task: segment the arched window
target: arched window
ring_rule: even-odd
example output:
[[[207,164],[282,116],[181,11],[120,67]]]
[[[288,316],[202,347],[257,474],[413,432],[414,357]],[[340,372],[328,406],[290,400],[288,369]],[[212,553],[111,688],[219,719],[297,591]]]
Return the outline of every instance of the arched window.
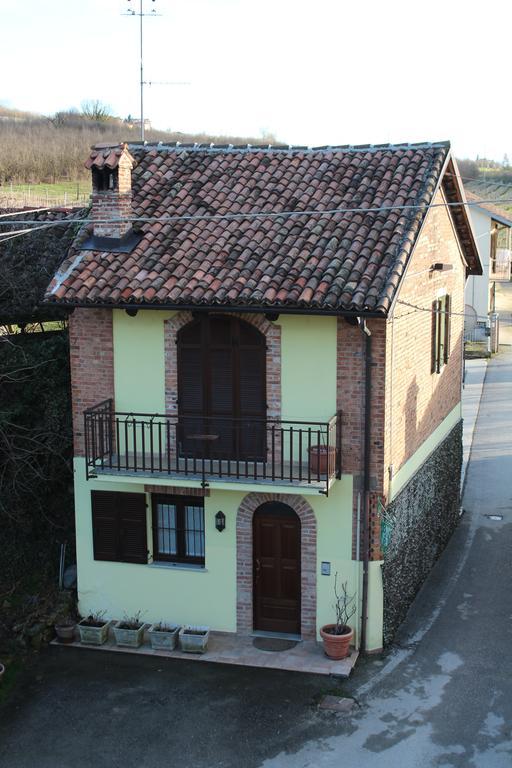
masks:
[[[257,329],[237,317],[205,314],[196,318],[178,332],[178,404],[180,453],[188,455],[216,459],[263,460],[265,455],[266,411],[266,349],[265,338]]]

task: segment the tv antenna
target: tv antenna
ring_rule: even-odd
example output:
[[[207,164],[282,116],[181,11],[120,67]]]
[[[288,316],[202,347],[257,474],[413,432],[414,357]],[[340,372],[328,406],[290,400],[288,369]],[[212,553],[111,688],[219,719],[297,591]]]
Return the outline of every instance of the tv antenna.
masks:
[[[131,5],[132,0],[127,0],[128,4],[128,9],[123,15],[139,17],[140,37],[140,138],[141,142],[145,142],[144,106],[144,85],[190,85],[190,82],[154,81],[144,81],[143,54],[143,19],[146,17],[155,17],[163,15],[158,13],[153,6],[151,12],[145,12],[144,7],[144,0],[139,0],[139,11],[135,10]],[[156,0],[150,0],[154,4]]]

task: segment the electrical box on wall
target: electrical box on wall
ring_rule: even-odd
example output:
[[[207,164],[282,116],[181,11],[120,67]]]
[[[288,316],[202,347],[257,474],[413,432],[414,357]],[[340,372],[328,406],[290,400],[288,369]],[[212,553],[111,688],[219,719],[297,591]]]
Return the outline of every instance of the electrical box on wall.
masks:
[[[331,563],[329,562],[322,562],[321,565],[321,574],[324,575],[329,576],[331,573]]]

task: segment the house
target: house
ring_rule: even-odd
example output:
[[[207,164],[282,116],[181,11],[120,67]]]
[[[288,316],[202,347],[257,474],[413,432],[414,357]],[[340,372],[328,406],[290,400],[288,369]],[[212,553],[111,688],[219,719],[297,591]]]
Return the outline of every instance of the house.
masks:
[[[482,275],[472,275],[468,277],[465,290],[465,300],[467,316],[465,326],[465,333],[468,340],[479,340],[484,337],[485,328],[488,323],[488,315],[496,311],[495,295],[497,282],[509,281],[511,276],[512,232],[512,219],[509,214],[494,204],[484,200],[469,190],[465,192],[469,205],[470,215],[481,260],[483,271]]]
[[[103,610],[112,618],[144,610],[144,619],[208,625],[214,630],[233,633],[278,632],[313,638],[333,617],[333,583],[337,572],[356,596],[358,609],[353,621],[358,647],[375,651],[391,638],[416,592],[458,521],[461,450],[461,363],[465,280],[482,270],[449,143],[319,148],[137,145],[96,146],[87,162],[93,181],[91,222],[84,227],[47,291],[46,301],[73,309],[70,321],[74,432],[78,590],[81,613]]]

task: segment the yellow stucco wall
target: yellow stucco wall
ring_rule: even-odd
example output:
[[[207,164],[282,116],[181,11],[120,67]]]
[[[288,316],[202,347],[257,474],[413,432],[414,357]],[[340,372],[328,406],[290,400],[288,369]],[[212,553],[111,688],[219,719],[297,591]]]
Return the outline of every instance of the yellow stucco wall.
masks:
[[[282,415],[284,419],[314,421],[326,421],[336,414],[336,355],[337,333],[336,317],[283,316],[277,321],[281,326],[282,364]]]
[[[236,632],[236,514],[243,497],[251,491],[263,491],[267,488],[252,484],[242,486],[224,482],[211,484],[211,495],[205,499],[205,569],[176,568],[171,566],[142,565],[93,561],[90,491],[95,489],[143,492],[144,479],[129,477],[118,483],[115,478],[85,480],[83,460],[76,458],[75,475],[79,606],[82,614],[102,610],[112,619],[141,610],[145,621],[161,620],[207,624],[214,630]],[[282,315],[277,322],[281,327],[281,356],[282,417],[289,420],[325,421],[334,415],[336,408],[336,319]],[[174,313],[162,311],[139,311],[135,317],[130,317],[123,311],[113,311],[115,392],[116,410],[153,413],[165,411],[164,354],[164,322]],[[332,485],[328,498],[311,488],[303,491],[314,511],[317,522],[317,627],[334,620],[334,576],[347,581],[350,593],[356,593],[358,610],[352,621],[355,630],[360,626],[360,563],[352,561],[352,477],[346,475]],[[215,529],[213,516],[220,508],[227,516],[226,530],[220,535]],[[331,563],[331,576],[321,575],[321,562]],[[272,492],[291,493],[292,488],[272,486]],[[377,605],[375,635],[382,635]],[[151,551],[150,510],[148,505],[148,544]],[[173,485],[187,485],[186,481],[172,480]]]
[[[281,343],[282,369],[281,373],[282,415],[284,419],[297,420],[326,421],[334,415],[336,410],[336,319],[332,317],[281,316],[277,322],[281,327]],[[175,313],[165,311],[153,310],[139,311],[135,317],[131,317],[121,310],[113,310],[114,357],[114,374],[116,410],[155,413],[165,412],[164,321]]]
[[[98,489],[116,491],[144,492],[143,483],[125,482],[102,478],[85,480],[83,459],[75,458],[75,492],[79,607],[82,614],[104,610],[109,618],[118,618],[141,610],[145,621],[173,621],[205,624],[216,630],[236,632],[236,517],[239,505],[251,488],[220,490],[212,488],[210,496],[205,498],[205,569],[95,561],[93,555],[90,491]],[[352,526],[352,477],[345,476],[334,484],[328,497],[318,494],[307,496],[317,519],[317,627],[333,620],[333,589],[335,572],[347,581],[351,593],[358,591],[359,564],[351,560]],[[220,534],[215,530],[214,517],[219,508],[226,514],[226,529]],[[331,562],[331,576],[321,576],[322,561]],[[148,546],[151,553],[150,509],[148,505]]]

